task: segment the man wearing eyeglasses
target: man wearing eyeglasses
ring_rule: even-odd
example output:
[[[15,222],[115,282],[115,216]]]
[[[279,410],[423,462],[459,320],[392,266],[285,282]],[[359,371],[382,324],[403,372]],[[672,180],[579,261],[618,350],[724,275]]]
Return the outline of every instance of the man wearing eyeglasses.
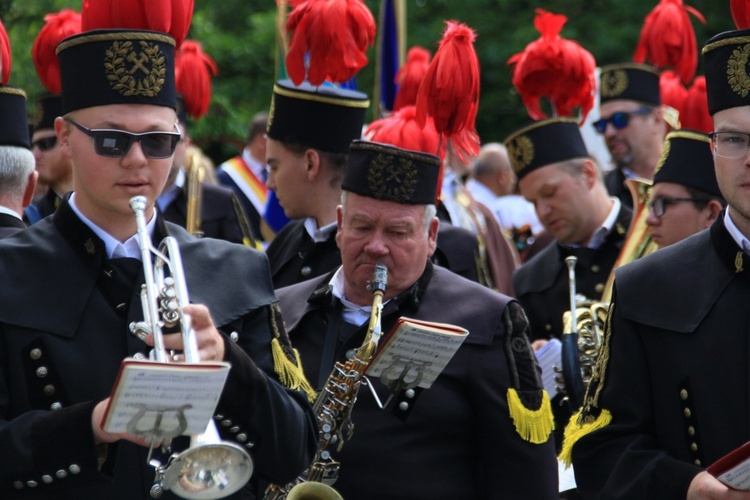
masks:
[[[312,460],[317,444],[317,427],[304,390],[305,378],[293,376],[282,385],[280,375],[296,368],[271,283],[266,257],[260,252],[217,239],[195,239],[178,226],[164,221],[154,206],[169,173],[180,132],[175,111],[174,38],[167,34],[138,30],[98,30],[69,37],[58,45],[62,81],[63,113],[54,122],[61,153],[73,161],[76,190],[64,198],[54,215],[0,242],[0,385],[0,498],[68,498],[147,499],[156,475],[149,457],[165,464],[170,456],[157,446],[151,456],[147,442],[130,433],[108,433],[101,424],[123,358],[145,359],[154,343],[151,333],[144,339],[131,334],[130,323],[146,319],[140,295],[144,272],[137,231],[146,232],[155,248],[168,234],[177,240],[191,302],[183,310],[191,319],[201,361],[225,361],[231,365],[214,417],[221,439],[247,450],[254,462],[254,474],[245,490],[256,489],[260,480],[284,483],[296,478]],[[175,350],[176,361],[184,360],[182,335],[167,333],[162,341],[166,350]],[[145,231],[139,227],[129,203],[133,196],[145,196]],[[188,438],[178,436],[170,445],[175,452],[188,448]],[[222,474],[198,465],[196,475]],[[229,498],[245,498],[250,491],[238,491]]]
[[[661,145],[668,129],[662,113],[658,73],[656,69],[645,64],[625,63],[602,67],[600,78],[600,119],[593,123],[595,130],[603,136],[615,168],[604,175],[605,186],[611,195],[616,196],[627,206],[632,208],[633,204],[632,196],[623,181],[632,178],[653,179],[654,172],[661,150]]]
[[[39,182],[48,186],[48,191],[34,199],[33,205],[41,219],[55,212],[65,194],[73,190],[73,173],[71,159],[63,154],[57,140],[54,124],[55,119],[61,115],[62,105],[61,95],[43,94],[37,97],[34,121],[34,130],[31,144],[39,177]],[[37,220],[29,220],[33,223]],[[30,214],[34,212],[26,212]]]
[[[733,491],[727,484],[728,478],[720,480],[705,469],[750,440],[750,381],[748,377],[750,316],[747,307],[750,288],[750,96],[746,57],[750,50],[750,30],[724,32],[711,38],[703,49],[709,112],[713,119],[712,148],[717,183],[728,205],[709,229],[620,268],[616,274],[614,296],[598,362],[580,415],[565,434],[578,437],[570,443],[577,484],[586,498],[721,499],[749,499],[750,492]],[[665,206],[665,217],[673,209],[690,202],[679,202]]]
[[[719,215],[725,204],[717,183],[709,137],[703,133],[687,130],[677,130],[669,133],[666,137],[662,155],[658,163],[651,193],[650,210],[646,222],[651,229],[651,239],[662,248],[667,247],[711,226]]]

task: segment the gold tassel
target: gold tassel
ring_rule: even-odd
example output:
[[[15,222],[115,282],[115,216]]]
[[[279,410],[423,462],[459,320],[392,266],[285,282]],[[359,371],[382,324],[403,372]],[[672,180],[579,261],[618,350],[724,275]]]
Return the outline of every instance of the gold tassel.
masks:
[[[569,468],[572,463],[572,449],[576,442],[582,437],[593,431],[604,427],[611,423],[612,417],[611,413],[607,409],[602,409],[600,414],[595,420],[591,416],[581,417],[581,410],[572,416],[564,431],[564,436],[562,448],[558,458]]]
[[[314,402],[316,398],[316,392],[304,375],[301,365],[299,354],[296,349],[293,349],[296,359],[296,364],[291,361],[285,354],[278,339],[274,338],[272,341],[272,351],[274,363],[274,369],[280,380],[283,385],[292,389],[304,391],[310,403]]]
[[[542,391],[542,401],[540,407],[536,410],[531,410],[524,406],[515,389],[509,387],[507,397],[510,415],[514,423],[517,433],[525,440],[535,444],[541,444],[547,441],[554,427],[554,422],[549,397],[546,391]]]

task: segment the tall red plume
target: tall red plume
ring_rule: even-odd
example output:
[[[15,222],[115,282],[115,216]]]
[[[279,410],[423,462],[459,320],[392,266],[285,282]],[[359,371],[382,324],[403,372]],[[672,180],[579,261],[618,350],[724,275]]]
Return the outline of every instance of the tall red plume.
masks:
[[[566,16],[552,13],[542,9],[536,9],[534,24],[542,37],[527,45],[523,52],[514,55],[507,61],[511,67],[512,83],[520,95],[530,117],[535,120],[543,119],[548,116],[541,110],[540,98],[549,99],[554,116],[575,116],[576,107],[581,109],[581,124],[594,106],[597,85],[596,78],[596,63],[592,54],[577,43],[560,37],[559,33],[567,20]]]
[[[7,33],[1,20],[0,21],[0,84],[3,85],[7,84],[10,74],[12,63],[11,47]]]
[[[192,40],[185,40],[175,58],[175,75],[177,92],[182,95],[186,111],[193,119],[198,119],[204,116],[209,108],[211,97],[211,79],[218,74],[218,68],[214,60],[203,51],[200,43]]]
[[[416,119],[416,107],[412,105],[407,105],[396,111],[389,117],[380,119],[373,122],[367,127],[364,136],[369,140],[376,142],[393,145],[399,148],[427,153],[434,155],[440,146],[440,136],[435,127],[434,122],[431,117],[427,118],[424,128],[420,126]],[[442,159],[445,153],[445,147],[443,144],[438,156]]]
[[[394,111],[398,110],[405,106],[415,105],[416,103],[418,90],[427,72],[429,65],[431,54],[427,49],[417,46],[410,48],[406,60],[397,73],[394,80],[398,85],[398,89],[394,101]]]
[[[193,14],[194,0],[84,0],[81,14],[83,31],[98,29],[122,28],[151,30],[170,34],[175,40],[177,50],[181,45],[188,32]]]
[[[633,58],[634,62],[643,63],[647,61],[659,68],[673,68],[685,84],[690,84],[695,74],[697,66],[698,51],[695,33],[688,14],[692,15],[705,24],[706,20],[701,13],[694,8],[683,4],[683,0],[660,0],[659,4],[648,14],[642,28],[639,41]]]
[[[660,92],[662,104],[673,108],[680,112],[680,118],[682,118],[688,91],[677,74],[671,70],[665,70],[660,75]]]
[[[709,134],[713,129],[713,122],[709,113],[705,79],[704,75],[695,78],[692,86],[688,89],[683,112],[681,115],[681,121],[683,128],[697,130]]]
[[[750,11],[748,8],[748,0],[730,0],[730,9],[733,20],[738,29],[745,29],[750,27]]]
[[[368,47],[373,45],[376,34],[376,25],[372,13],[361,0],[290,0],[294,7],[287,20],[287,31],[292,32],[288,53],[286,59],[287,72],[291,80],[297,85],[306,80],[313,85],[319,85],[328,79],[333,82],[342,83],[353,77],[367,62],[366,51]],[[306,55],[308,59],[307,69],[305,63]]]
[[[41,82],[48,91],[55,94],[61,93],[61,87],[59,63],[55,50],[57,46],[63,39],[81,32],[81,15],[69,8],[56,13],[47,14],[44,18],[45,23],[34,41],[31,52],[34,65]]]
[[[438,49],[428,69],[417,96],[416,118],[421,127],[426,125],[428,115],[433,118],[437,132],[444,135],[446,140],[451,140],[461,160],[466,163],[479,152],[479,138],[475,130],[475,120],[478,108],[480,86],[479,63],[473,44],[476,38],[475,32],[467,26],[456,21],[447,21],[445,30]]]

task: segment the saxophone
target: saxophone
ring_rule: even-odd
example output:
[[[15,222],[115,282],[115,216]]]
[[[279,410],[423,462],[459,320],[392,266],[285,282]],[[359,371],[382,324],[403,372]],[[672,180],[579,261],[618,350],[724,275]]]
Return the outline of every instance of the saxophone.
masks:
[[[351,415],[364,374],[375,353],[382,334],[381,327],[382,299],[387,286],[387,267],[379,262],[376,266],[370,288],[373,294],[372,310],[365,339],[353,357],[344,363],[337,362],[313,406],[319,429],[319,445],[312,464],[294,481],[285,485],[271,485],[265,490],[264,500],[302,499],[309,500],[319,499],[332,500],[342,500],[342,498],[331,486],[337,480],[340,463],[331,458],[331,447],[339,451],[353,434],[354,426],[351,420]]]

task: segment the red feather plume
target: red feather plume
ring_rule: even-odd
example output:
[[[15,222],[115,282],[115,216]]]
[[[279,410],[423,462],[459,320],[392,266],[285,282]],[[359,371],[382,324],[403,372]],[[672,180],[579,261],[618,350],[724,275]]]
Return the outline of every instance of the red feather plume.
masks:
[[[376,34],[375,20],[371,12],[361,0],[290,0],[294,7],[287,20],[287,30],[292,32],[286,64],[289,77],[297,86],[306,80],[313,85],[319,85],[328,80],[339,83],[349,80],[367,63],[366,51],[368,47],[373,45]],[[309,57],[306,68],[305,57]]]
[[[576,42],[562,38],[559,34],[567,20],[566,16],[552,13],[542,9],[536,9],[534,24],[542,37],[527,45],[523,52],[514,55],[507,61],[511,67],[512,83],[520,95],[530,117],[536,121],[547,117],[540,107],[540,100],[543,96],[550,101],[554,116],[574,116],[576,108],[580,108],[583,122],[594,105],[597,85],[596,78],[596,63],[592,54]]]
[[[660,0],[659,4],[648,14],[642,28],[639,41],[633,58],[634,62],[643,63],[648,59],[650,63],[659,68],[673,68],[685,84],[690,84],[695,74],[697,66],[698,51],[695,33],[688,14],[692,15],[705,24],[706,20],[701,13],[694,8],[683,4],[683,0]]]
[[[662,103],[675,109],[680,112],[680,117],[682,117],[688,92],[688,90],[683,84],[679,76],[673,70],[665,70],[660,75],[660,92]]]
[[[6,85],[9,79],[12,63],[12,59],[11,48],[8,36],[3,24],[0,20],[0,85]]]
[[[398,89],[394,101],[394,111],[398,110],[406,106],[415,105],[417,98],[417,93],[429,66],[431,54],[428,50],[418,46],[414,46],[408,51],[407,58],[405,62],[397,73],[394,80],[398,85]]]
[[[192,40],[185,40],[175,58],[175,74],[177,91],[182,95],[187,113],[196,120],[202,117],[208,112],[211,98],[211,79],[218,74],[218,68],[214,60],[203,51],[200,43]]]
[[[81,15],[70,9],[66,9],[57,13],[47,14],[44,18],[45,23],[34,41],[31,52],[34,65],[41,82],[48,91],[54,94],[58,94],[62,91],[61,87],[59,63],[58,58],[55,52],[57,46],[63,39],[81,32]]]
[[[475,32],[467,26],[456,21],[447,21],[445,30],[436,53],[428,68],[427,72],[418,92],[416,107],[416,118],[420,126],[425,126],[428,116],[433,118],[437,132],[452,142],[462,162],[468,163],[469,158],[476,156],[479,150],[479,138],[475,130],[475,120],[478,108],[480,86],[479,63],[473,44],[476,38]]]
[[[424,127],[420,126],[416,119],[416,107],[412,105],[407,105],[396,111],[389,117],[380,119],[373,122],[367,127],[364,136],[371,141],[392,145],[399,148],[431,154],[435,154],[440,146],[440,136],[436,129],[432,118],[428,117]],[[446,147],[442,146],[438,156],[443,159]]]
[[[84,0],[81,14],[83,31],[118,28],[151,30],[170,34],[175,40],[177,50],[187,35],[193,15],[194,0]]]
[[[713,130],[713,122],[709,113],[705,79],[704,75],[695,78],[692,86],[688,89],[685,101],[684,109],[681,115],[681,123],[684,128],[701,131],[707,134]]]
[[[748,10],[748,0],[730,0],[730,9],[733,20],[738,29],[745,29],[750,27],[750,13]]]

